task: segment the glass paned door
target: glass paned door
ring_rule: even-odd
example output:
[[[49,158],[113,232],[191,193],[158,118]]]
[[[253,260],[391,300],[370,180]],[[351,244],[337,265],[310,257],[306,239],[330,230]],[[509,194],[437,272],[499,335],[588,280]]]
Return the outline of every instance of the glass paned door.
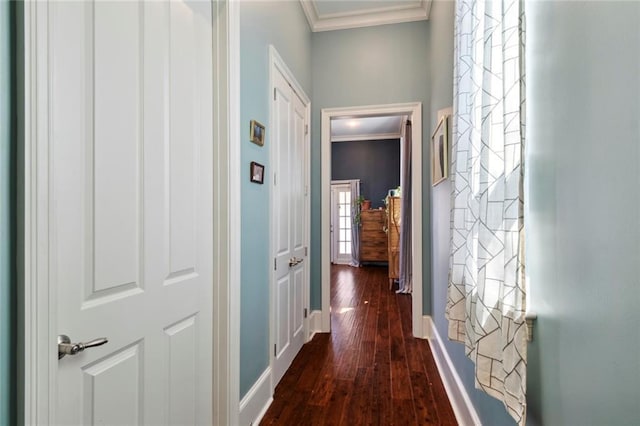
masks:
[[[332,225],[331,229],[332,243],[332,263],[348,264],[351,262],[352,242],[352,213],[351,192],[350,185],[346,184],[332,184]]]

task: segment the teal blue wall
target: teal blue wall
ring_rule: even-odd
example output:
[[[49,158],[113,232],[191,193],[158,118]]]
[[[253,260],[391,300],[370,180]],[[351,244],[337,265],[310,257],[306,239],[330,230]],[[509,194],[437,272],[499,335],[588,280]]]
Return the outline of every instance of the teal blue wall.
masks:
[[[431,198],[432,220],[431,224],[433,249],[432,266],[432,317],[437,330],[454,365],[483,424],[492,426],[511,425],[516,424],[507,413],[502,403],[480,391],[475,389],[474,380],[474,366],[464,353],[464,345],[449,341],[447,337],[448,323],[444,315],[446,303],[449,262],[450,234],[450,204],[451,184],[448,179],[432,188]],[[437,120],[437,111],[453,106],[453,77],[454,39],[454,1],[434,1],[432,4],[428,38],[432,57],[431,65],[430,106],[431,115],[426,128],[430,135]]]
[[[13,388],[15,378],[14,355],[11,343],[14,339],[15,334],[14,325],[14,299],[15,291],[14,285],[15,269],[12,252],[15,239],[14,214],[14,181],[15,161],[12,161],[15,153],[15,143],[14,139],[15,131],[12,108],[14,97],[12,61],[13,22],[12,15],[13,11],[11,3],[6,0],[0,0],[0,425],[8,425],[14,422],[15,410],[15,404]]]
[[[313,80],[311,170],[311,309],[321,309],[320,254],[321,239],[320,220],[321,205],[320,194],[321,157],[320,130],[321,109],[326,108],[423,101],[423,123],[428,116],[428,87],[429,77],[427,37],[427,21],[354,29],[314,33],[312,39],[312,58]],[[423,254],[424,276],[424,310],[428,312],[430,304],[430,287],[429,282],[430,248],[426,243]],[[424,186],[423,240],[428,242],[430,237],[428,200],[429,188]],[[424,175],[429,177],[428,149],[424,149],[422,161]],[[426,129],[423,133],[423,145],[427,147],[428,135]]]
[[[526,213],[527,261],[532,309],[538,313],[534,339],[529,349],[528,380],[529,425],[640,425],[640,31],[640,2],[583,1],[579,2],[527,2],[527,143],[528,209]]]
[[[268,149],[270,142],[269,115],[269,66],[268,45],[273,44],[306,93],[311,96],[311,71],[310,64],[311,34],[300,3],[291,1],[241,1],[240,8],[241,40],[241,158],[242,182],[241,186],[242,212],[241,229],[242,235],[240,353],[240,394],[242,398],[269,365],[269,284],[270,274],[269,231],[270,227],[269,206],[270,186],[267,178],[264,185],[249,183],[249,165],[252,160],[266,165],[266,173],[270,173]],[[252,118],[267,126],[265,146],[259,147],[249,141],[249,123]]]
[[[0,425],[7,425],[11,423],[12,409],[11,383],[12,371],[12,353],[10,349],[10,344],[12,336],[12,277],[13,273],[11,249],[12,231],[11,223],[12,219],[12,166],[11,159],[13,151],[11,117],[11,75],[11,44],[12,36],[11,32],[10,3],[6,0],[0,0]]]

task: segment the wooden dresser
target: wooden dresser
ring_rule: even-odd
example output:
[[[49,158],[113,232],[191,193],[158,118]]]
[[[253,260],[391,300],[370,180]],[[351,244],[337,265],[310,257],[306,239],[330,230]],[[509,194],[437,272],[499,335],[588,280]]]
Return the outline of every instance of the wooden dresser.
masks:
[[[401,197],[387,197],[387,208],[386,213],[388,241],[388,268],[389,288],[392,288],[394,280],[398,280],[400,277],[399,265],[400,243],[401,215]]]
[[[385,210],[362,210],[361,215],[360,246],[360,262],[388,262],[387,243],[387,235],[384,230],[386,213]]]

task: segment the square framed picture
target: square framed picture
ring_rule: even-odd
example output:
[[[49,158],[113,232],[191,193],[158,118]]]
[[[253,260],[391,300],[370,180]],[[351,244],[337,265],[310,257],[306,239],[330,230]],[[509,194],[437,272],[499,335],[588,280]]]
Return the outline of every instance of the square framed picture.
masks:
[[[265,131],[265,127],[261,124],[255,120],[251,120],[250,125],[250,141],[260,146],[264,146]]]
[[[435,186],[448,177],[448,116],[443,116],[440,120],[432,136],[431,151],[432,165],[431,163],[432,177],[432,186]]]
[[[264,183],[264,165],[252,161],[250,164],[250,181],[255,183],[262,184]]]

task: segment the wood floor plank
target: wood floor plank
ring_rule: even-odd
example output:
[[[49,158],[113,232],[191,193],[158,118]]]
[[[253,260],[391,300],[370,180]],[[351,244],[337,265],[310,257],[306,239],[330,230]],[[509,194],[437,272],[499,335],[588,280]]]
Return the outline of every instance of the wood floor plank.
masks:
[[[350,400],[345,409],[342,418],[342,424],[347,425],[365,425],[372,424],[371,406],[371,402],[373,398],[373,386],[372,382],[373,374],[373,367],[367,368],[359,368],[356,375],[351,392]]]
[[[456,420],[437,370],[428,341],[412,338],[411,296],[388,290],[387,267],[371,266],[356,268],[333,265],[331,272],[331,333],[320,333],[304,346],[276,388],[273,402],[261,421],[262,425],[455,425]]]
[[[351,397],[354,384],[354,380],[337,380],[335,383],[335,388],[333,392],[327,408],[325,411],[323,425],[333,425],[337,426],[341,424],[343,416],[343,412],[348,405]]]

